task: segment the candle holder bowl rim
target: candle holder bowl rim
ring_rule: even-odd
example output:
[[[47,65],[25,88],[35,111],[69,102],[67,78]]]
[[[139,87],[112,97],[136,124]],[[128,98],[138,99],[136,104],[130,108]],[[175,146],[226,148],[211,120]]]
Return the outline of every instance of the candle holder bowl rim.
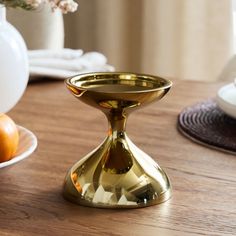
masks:
[[[122,80],[126,81],[131,80],[131,79],[127,77],[132,77],[132,82],[133,81],[137,80],[138,81],[144,81],[152,83],[155,86],[152,88],[148,88],[144,90],[124,91],[121,92],[124,93],[142,93],[161,90],[166,89],[172,87],[173,83],[171,80],[156,75],[152,75],[143,73],[127,72],[92,72],[90,73],[86,73],[75,75],[66,79],[65,82],[66,86],[72,88],[83,90],[89,90],[89,88],[84,86],[85,83],[94,82],[92,81],[96,82],[99,78],[100,79],[104,81],[118,80],[116,81]],[[95,92],[102,93],[115,93],[117,92],[115,91],[98,91],[94,90]],[[159,84],[162,83],[162,85]]]

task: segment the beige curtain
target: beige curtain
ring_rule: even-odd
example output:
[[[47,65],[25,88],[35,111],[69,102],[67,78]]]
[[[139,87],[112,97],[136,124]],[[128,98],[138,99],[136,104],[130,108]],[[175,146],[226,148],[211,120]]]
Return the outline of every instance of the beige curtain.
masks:
[[[45,48],[51,48],[56,49],[62,47],[64,39],[65,47],[80,48],[86,51],[100,51],[108,57],[109,63],[115,66],[118,71],[130,71],[154,74],[170,78],[213,81],[219,78],[225,77],[225,70],[229,73],[227,65],[234,53],[233,46],[232,5],[236,0],[78,0],[79,6],[78,12],[64,16],[65,38],[63,38],[63,26],[62,15],[58,12],[52,13],[47,7],[33,12],[28,12],[17,10],[10,10],[7,15],[9,20],[19,29],[26,41],[28,48],[32,49]]]
[[[233,53],[232,1],[230,0],[117,0],[79,0],[79,9],[76,13],[65,16],[64,20],[65,26],[65,47],[81,48],[87,51],[95,50],[104,53],[108,58],[110,63],[114,65],[117,70],[138,72],[154,74],[171,78],[212,81],[216,80]]]

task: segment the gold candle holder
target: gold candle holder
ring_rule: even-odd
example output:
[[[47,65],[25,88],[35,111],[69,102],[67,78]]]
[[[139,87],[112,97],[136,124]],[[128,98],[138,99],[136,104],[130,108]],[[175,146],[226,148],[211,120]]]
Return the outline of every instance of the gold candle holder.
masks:
[[[154,76],[128,73],[118,73],[94,73],[79,75],[66,80],[67,87],[72,93],[77,98],[89,105],[99,109],[106,115],[109,125],[108,135],[101,145],[94,150],[79,161],[70,169],[65,179],[63,194],[66,199],[81,205],[105,208],[138,208],[160,203],[167,200],[171,195],[171,187],[169,179],[165,173],[152,158],[135,146],[128,137],[125,129],[128,116],[131,112],[160,99],[167,93],[172,84],[169,80]]]

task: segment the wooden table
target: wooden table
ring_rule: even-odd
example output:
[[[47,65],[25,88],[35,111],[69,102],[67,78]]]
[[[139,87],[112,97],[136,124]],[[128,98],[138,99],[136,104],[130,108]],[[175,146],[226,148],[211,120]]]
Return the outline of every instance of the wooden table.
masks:
[[[170,200],[162,204],[150,207],[132,210],[118,210],[96,209],[78,206],[64,200],[61,194],[63,180],[68,169],[78,160],[98,145],[106,135],[107,124],[103,114],[99,111],[83,104],[70,95],[61,81],[46,81],[31,83],[21,101],[9,114],[17,123],[33,131],[38,137],[39,145],[36,152],[27,159],[11,167],[0,170],[0,235],[57,235],[99,235],[124,236],[131,235],[135,236],[164,235],[236,235],[236,156],[217,151],[194,143],[181,135],[176,129],[177,115],[184,107],[214,96],[217,90],[222,84],[209,84],[197,82],[176,82],[171,91],[163,100],[135,113],[136,115],[131,116],[128,123],[128,133],[132,140],[142,149],[153,157],[169,175],[173,186],[173,195]]]

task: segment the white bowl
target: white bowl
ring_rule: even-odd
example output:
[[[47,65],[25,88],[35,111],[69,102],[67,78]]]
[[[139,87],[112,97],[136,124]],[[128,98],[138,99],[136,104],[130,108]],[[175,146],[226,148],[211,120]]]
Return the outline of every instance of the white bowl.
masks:
[[[226,85],[219,89],[218,93],[217,94],[216,101],[220,109],[226,113],[228,115],[234,118],[236,118],[236,87],[234,83],[232,83],[227,85]]]
[[[19,133],[19,146],[18,146],[16,154],[11,160],[3,162],[0,163],[0,168],[6,167],[14,164],[26,158],[32,154],[36,148],[37,146],[37,139],[35,135],[30,131],[23,127],[19,126],[17,126]]]

